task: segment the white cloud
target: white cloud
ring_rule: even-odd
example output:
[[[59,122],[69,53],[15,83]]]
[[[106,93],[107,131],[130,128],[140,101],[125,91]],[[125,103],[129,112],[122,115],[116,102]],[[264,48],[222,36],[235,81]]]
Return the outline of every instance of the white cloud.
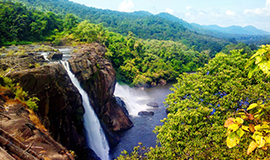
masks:
[[[270,0],[266,0],[266,8],[270,9]]]
[[[170,9],[171,8],[166,8],[166,12],[170,14],[173,14],[174,10]]]
[[[230,10],[228,10],[224,13],[226,13],[226,15],[231,16],[235,16],[236,14],[236,13]]]
[[[193,7],[190,6],[186,6],[186,9],[189,10]]]
[[[250,9],[246,9],[244,12],[244,14],[248,14],[263,15],[270,15],[270,0],[266,0],[266,4],[265,7],[261,8]]]
[[[134,2],[133,4],[132,0],[124,0],[119,6],[119,8],[118,6],[119,11],[126,12],[131,12],[133,7],[134,7]]]

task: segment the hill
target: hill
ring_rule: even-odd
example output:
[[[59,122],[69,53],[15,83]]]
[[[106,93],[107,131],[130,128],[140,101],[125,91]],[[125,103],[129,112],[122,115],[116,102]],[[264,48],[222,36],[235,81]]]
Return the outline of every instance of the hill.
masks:
[[[253,26],[248,26],[244,27],[236,26],[225,27],[221,27],[217,25],[205,25],[201,27],[211,30],[214,30],[220,32],[228,34],[250,35],[270,35],[270,33],[263,30],[258,29]]]
[[[234,39],[240,42],[251,44],[255,43],[256,44],[265,44],[270,42],[270,33],[263,30],[258,29],[252,26],[241,27],[239,26],[222,27],[215,25],[201,25],[194,23],[189,23],[168,13],[161,13],[157,15],[157,16],[161,17],[173,22],[176,22],[182,25],[188,29],[192,31],[213,36],[214,37],[221,38]]]

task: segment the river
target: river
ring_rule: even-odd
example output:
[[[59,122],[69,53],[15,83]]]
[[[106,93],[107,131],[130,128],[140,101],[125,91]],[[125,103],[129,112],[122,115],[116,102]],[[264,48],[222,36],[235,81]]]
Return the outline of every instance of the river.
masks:
[[[142,142],[144,146],[149,147],[154,147],[156,144],[156,136],[153,132],[156,126],[162,125],[162,122],[159,121],[167,117],[166,109],[163,103],[167,95],[173,92],[169,89],[172,85],[160,86],[152,88],[147,88],[143,90],[139,88],[131,88],[126,85],[119,85],[117,82],[114,95],[123,99],[127,106],[127,108],[130,113],[130,120],[134,123],[134,127],[125,132],[122,133],[121,141],[111,152],[111,157],[114,158],[118,157],[121,153],[121,151],[125,150],[132,153],[133,148],[138,145],[139,142]],[[138,116],[137,112],[141,111],[153,111],[155,115],[151,116]],[[155,102],[160,106],[157,108],[147,106],[148,102]]]

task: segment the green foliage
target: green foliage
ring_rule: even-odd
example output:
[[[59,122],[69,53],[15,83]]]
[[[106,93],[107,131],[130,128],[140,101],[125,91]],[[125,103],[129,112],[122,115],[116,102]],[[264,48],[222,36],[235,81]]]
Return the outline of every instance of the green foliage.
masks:
[[[23,91],[23,88],[21,87],[17,84],[17,86],[15,90],[15,93],[16,97],[14,97],[20,100],[25,101],[25,99],[28,95],[27,92]]]
[[[270,130],[270,126],[268,125],[270,121],[270,102],[263,104],[263,101],[259,101],[256,103],[254,103],[249,106],[246,111],[244,110],[237,113],[238,118],[231,118],[227,119],[224,126],[228,127],[227,134],[228,135],[227,140],[227,146],[230,148],[235,147],[238,143],[239,145],[240,140],[245,133],[247,133],[249,139],[251,136],[252,140],[248,146],[247,153],[248,155],[252,153],[255,149],[260,150],[267,150],[270,145],[270,140],[269,136]],[[247,111],[250,111],[250,113],[247,113]],[[234,135],[233,139],[232,135]]]
[[[196,71],[197,68],[203,66],[210,58],[207,52],[200,53],[191,49],[182,43],[172,41],[150,40],[144,40],[133,37],[133,33],[129,31],[129,35],[125,37],[119,34],[113,32],[109,32],[100,25],[91,24],[87,21],[83,21],[77,25],[79,26],[73,28],[70,34],[62,35],[70,41],[74,41],[82,43],[99,42],[104,44],[108,48],[106,55],[111,60],[113,65],[117,72],[117,80],[133,85],[142,85],[146,84],[151,85],[155,85],[163,81],[174,81],[180,73]]]
[[[75,41],[80,41],[90,43],[95,41],[99,41],[99,42],[103,40],[104,36],[104,30],[102,25],[97,25],[89,23],[87,20],[84,21],[78,24],[78,26],[73,30],[73,34],[75,38]]]
[[[45,40],[45,37],[49,36],[53,33],[55,29],[62,30],[62,21],[59,16],[58,16],[52,12],[41,12],[34,10],[29,11],[26,7],[19,3],[15,3],[9,2],[3,1],[5,2],[0,2],[0,39],[1,37],[0,45],[7,44],[5,45],[16,44],[27,44],[34,40],[35,41]]]
[[[34,98],[29,98],[26,102],[27,105],[29,109],[33,110],[34,111],[38,111],[38,107],[37,102],[40,101],[37,97],[32,97]]]
[[[8,88],[14,88],[15,84],[13,83],[12,79],[8,78],[9,77],[4,77],[0,76],[2,78],[3,78],[4,85],[3,83],[3,85]]]
[[[246,155],[246,148],[251,142],[247,134],[243,134],[241,130],[237,131],[241,126],[243,122],[237,118],[235,122],[237,125],[230,127],[231,131],[228,142],[232,142],[231,146],[235,145],[239,142],[241,136],[241,145],[228,149],[226,143],[226,136],[227,132],[223,125],[226,120],[234,115],[237,110],[247,108],[247,104],[261,99],[265,99],[269,98],[270,88],[269,83],[269,79],[260,74],[256,74],[251,80],[247,76],[248,70],[244,69],[247,61],[247,55],[243,55],[238,51],[232,51],[229,55],[220,53],[206,65],[193,74],[184,73],[179,76],[178,81],[172,88],[173,93],[168,95],[166,101],[167,109],[169,113],[167,117],[162,121],[164,125],[156,127],[155,133],[157,133],[158,145],[145,154],[148,159],[249,159],[264,158],[269,156],[269,152],[262,152],[258,151],[256,155]]]
[[[270,45],[262,45],[258,51],[251,57],[246,67],[250,67],[251,69],[249,73],[249,77],[251,77],[254,73],[259,71],[259,70],[263,71],[263,73],[267,74],[268,77],[270,73]]]
[[[13,80],[7,77],[0,76],[1,79],[3,79],[3,83],[2,85],[7,88],[11,90],[15,95],[15,99],[17,99],[23,102],[25,102],[29,109],[34,110],[32,111],[37,111],[38,109],[37,101],[38,103],[39,99],[37,97],[33,97],[29,98],[28,93],[24,91],[22,87],[17,83],[16,85],[13,81]]]
[[[126,160],[141,159],[147,159],[147,156],[146,158],[145,153],[149,151],[149,148],[144,147],[142,143],[140,142],[139,141],[139,145],[135,147],[134,148],[133,152],[129,154],[127,154],[129,153],[125,150],[121,152],[123,154],[121,155],[116,159],[119,160]]]
[[[246,110],[242,110],[237,114],[238,118],[231,118],[227,119],[224,126],[228,127],[227,134],[227,146],[230,148],[234,147],[239,143],[242,136],[247,132],[249,138],[253,138],[249,145],[247,151],[247,155],[251,154],[256,149],[255,156],[260,151],[264,150],[265,152],[270,146],[270,126],[268,125],[270,121],[270,102],[268,97],[267,99],[263,99],[259,100],[255,103],[251,104]],[[258,71],[261,70],[268,76],[270,72],[269,73],[270,65],[270,45],[264,45],[249,59],[247,67],[250,67],[251,69],[248,76],[251,77]],[[250,113],[246,112],[249,111]]]

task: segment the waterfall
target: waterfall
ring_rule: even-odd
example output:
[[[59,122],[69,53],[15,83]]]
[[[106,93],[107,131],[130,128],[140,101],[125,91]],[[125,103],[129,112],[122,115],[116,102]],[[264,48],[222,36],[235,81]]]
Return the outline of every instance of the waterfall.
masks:
[[[87,139],[87,143],[90,148],[97,154],[97,156],[103,160],[109,160],[109,146],[102,128],[98,119],[93,109],[90,104],[88,95],[87,94],[80,85],[79,81],[77,79],[74,74],[70,71],[69,63],[66,61],[61,61],[62,64],[66,70],[73,84],[75,85],[82,97],[82,100],[85,111],[85,113],[83,117],[84,119],[84,126],[86,130]]]
[[[133,89],[126,85],[120,85],[117,83],[116,83],[114,95],[118,97],[122,98],[126,105],[126,109],[128,110],[129,114],[130,115],[134,116],[138,116],[138,113],[141,111],[145,111],[150,108],[146,105],[152,98],[144,91],[140,89]]]

